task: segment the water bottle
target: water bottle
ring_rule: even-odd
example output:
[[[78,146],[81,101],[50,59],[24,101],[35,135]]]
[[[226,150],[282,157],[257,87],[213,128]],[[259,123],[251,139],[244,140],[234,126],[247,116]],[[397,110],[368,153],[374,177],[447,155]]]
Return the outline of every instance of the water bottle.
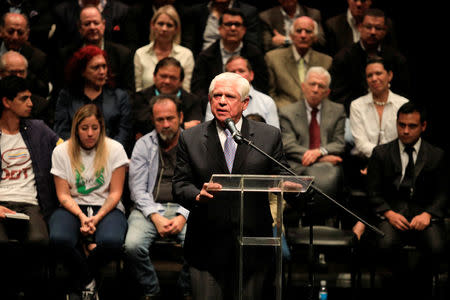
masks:
[[[320,300],[327,300],[328,293],[327,289],[326,282],[325,280],[321,280],[320,282],[319,299]]]

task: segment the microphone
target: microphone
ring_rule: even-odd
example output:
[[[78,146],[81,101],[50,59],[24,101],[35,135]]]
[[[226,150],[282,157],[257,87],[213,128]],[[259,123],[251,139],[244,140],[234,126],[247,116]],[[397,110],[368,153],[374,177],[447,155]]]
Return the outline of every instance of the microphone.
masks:
[[[225,126],[230,132],[234,140],[237,144],[239,144],[243,143],[243,138],[241,134],[237,128],[234,122],[231,118],[227,118],[225,121]]]

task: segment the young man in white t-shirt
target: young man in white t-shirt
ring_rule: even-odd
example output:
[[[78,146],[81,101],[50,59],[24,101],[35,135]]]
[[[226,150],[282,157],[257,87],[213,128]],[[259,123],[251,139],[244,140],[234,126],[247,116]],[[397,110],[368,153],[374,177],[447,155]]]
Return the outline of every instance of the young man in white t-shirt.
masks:
[[[34,285],[37,289],[32,291],[34,294],[40,285],[35,278],[28,278],[27,274],[32,272],[22,272],[39,263],[45,262],[45,257],[47,253],[48,233],[45,217],[49,215],[57,205],[52,177],[50,176],[51,160],[51,154],[59,139],[56,134],[41,121],[28,119],[32,108],[31,94],[28,80],[15,76],[7,76],[0,81],[0,153],[2,158],[0,173],[0,252],[5,262],[2,267],[0,282],[4,283],[9,282],[4,286],[11,287],[18,282],[23,283],[25,291]],[[11,245],[11,241],[19,241]],[[44,290],[41,285],[40,290]]]

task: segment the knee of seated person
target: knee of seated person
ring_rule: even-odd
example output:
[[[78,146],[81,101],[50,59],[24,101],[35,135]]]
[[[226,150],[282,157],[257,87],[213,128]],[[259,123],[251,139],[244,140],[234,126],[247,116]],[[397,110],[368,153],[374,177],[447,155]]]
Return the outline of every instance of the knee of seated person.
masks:
[[[136,240],[131,240],[127,238],[124,245],[124,251],[127,256],[134,257],[145,257],[149,255],[149,249],[143,245],[143,244]]]

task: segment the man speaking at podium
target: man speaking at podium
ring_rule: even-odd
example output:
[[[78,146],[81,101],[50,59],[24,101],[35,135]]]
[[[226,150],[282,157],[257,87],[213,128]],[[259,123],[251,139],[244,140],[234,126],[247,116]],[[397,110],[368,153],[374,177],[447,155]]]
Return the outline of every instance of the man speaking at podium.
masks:
[[[235,73],[222,73],[214,78],[210,85],[208,97],[214,119],[187,130],[181,134],[178,146],[176,167],[173,182],[174,199],[178,199],[182,206],[190,210],[190,217],[188,222],[184,248],[186,258],[190,266],[193,299],[236,299],[238,272],[238,249],[237,238],[239,231],[239,192],[208,192],[208,183],[212,174],[259,174],[266,175],[289,174],[275,163],[246,144],[237,144],[233,139],[231,130],[236,132],[262,150],[285,165],[288,165],[284,156],[280,131],[276,128],[261,122],[249,121],[241,115],[248,105],[250,85],[247,80]],[[250,250],[244,248],[244,299],[261,299],[265,291],[264,286],[274,256],[273,247],[250,247]],[[272,236],[272,219],[269,208],[268,193],[245,193],[244,222],[244,236]]]

